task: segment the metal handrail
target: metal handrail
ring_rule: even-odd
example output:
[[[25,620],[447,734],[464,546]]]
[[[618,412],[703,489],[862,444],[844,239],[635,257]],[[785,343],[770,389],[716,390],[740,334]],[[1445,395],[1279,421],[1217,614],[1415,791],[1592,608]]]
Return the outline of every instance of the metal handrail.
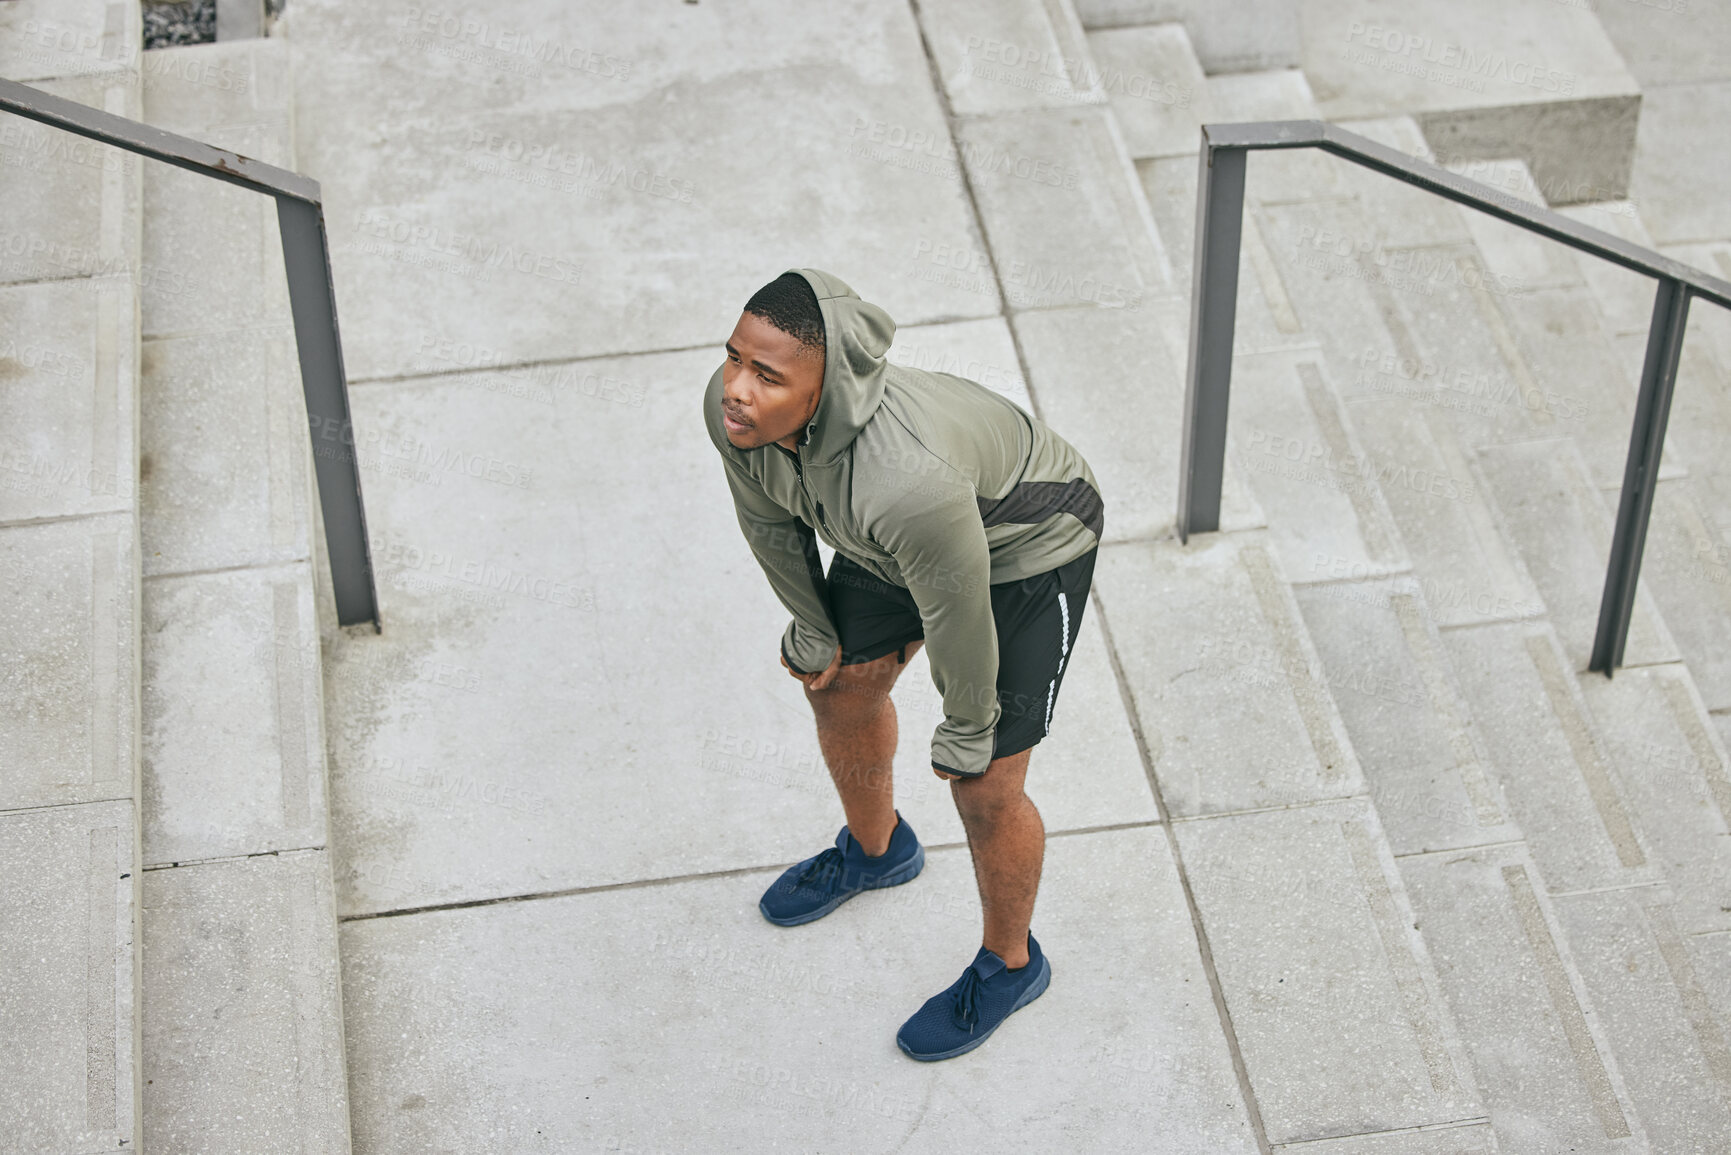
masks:
[[[1247,155],[1252,150],[1316,148],[1658,280],[1596,635],[1588,669],[1611,674],[1622,663],[1690,301],[1695,296],[1731,309],[1731,283],[1532,203],[1322,121],[1283,121],[1202,125],[1192,301],[1177,522],[1179,537],[1218,530],[1231,369]]]
[[[338,618],[342,626],[371,621],[377,630],[380,620],[335,306],[333,282],[319,184],[311,178],[13,81],[0,79],[0,109],[275,198],[319,495]]]

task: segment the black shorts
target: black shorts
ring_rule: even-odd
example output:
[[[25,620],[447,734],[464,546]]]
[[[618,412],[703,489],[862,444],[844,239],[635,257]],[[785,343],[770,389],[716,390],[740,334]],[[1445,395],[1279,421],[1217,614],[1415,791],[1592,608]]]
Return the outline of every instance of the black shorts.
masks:
[[[1078,636],[1098,551],[1097,547],[1073,561],[1026,579],[990,585],[999,656],[996,685],[1000,711],[991,754],[994,759],[1016,754],[1037,744],[1049,730],[1059,688]],[[827,576],[830,614],[840,636],[842,665],[857,665],[896,652],[904,662],[907,643],[924,637],[922,617],[908,589],[881,580],[838,551],[831,560]]]

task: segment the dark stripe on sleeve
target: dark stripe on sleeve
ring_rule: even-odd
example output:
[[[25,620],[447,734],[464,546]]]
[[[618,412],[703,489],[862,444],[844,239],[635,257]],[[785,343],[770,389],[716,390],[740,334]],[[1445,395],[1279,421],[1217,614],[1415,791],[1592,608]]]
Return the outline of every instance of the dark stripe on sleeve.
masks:
[[[1084,478],[1077,477],[1065,482],[1021,482],[1000,500],[976,496],[985,527],[1006,523],[1038,523],[1058,513],[1072,513],[1100,539],[1103,527],[1103,502],[1097,490]]]

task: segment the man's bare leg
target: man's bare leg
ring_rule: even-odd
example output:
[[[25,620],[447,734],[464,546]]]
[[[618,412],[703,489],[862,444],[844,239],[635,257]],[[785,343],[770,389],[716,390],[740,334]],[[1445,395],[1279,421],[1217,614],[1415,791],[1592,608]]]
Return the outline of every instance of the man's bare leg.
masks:
[[[970,779],[933,770],[940,777],[950,779],[952,795],[966,830],[984,915],[983,946],[1000,956],[1011,970],[1028,965],[1027,938],[1042,868],[1044,843],[1043,820],[1023,789],[1031,749],[991,761],[985,774]]]
[[[895,651],[871,662],[838,668],[834,681],[821,690],[804,689],[815,715],[820,746],[840,798],[850,831],[867,855],[875,857],[886,853],[896,822],[893,799],[893,760],[898,738],[897,716],[889,693],[905,664]],[[916,639],[905,647],[905,657],[911,659],[924,642]]]

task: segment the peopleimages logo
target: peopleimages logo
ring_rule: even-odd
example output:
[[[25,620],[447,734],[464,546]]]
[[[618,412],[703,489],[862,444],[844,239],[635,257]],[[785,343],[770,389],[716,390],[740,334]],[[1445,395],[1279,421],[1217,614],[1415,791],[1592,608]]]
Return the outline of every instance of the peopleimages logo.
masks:
[[[1376,64],[1386,70],[1402,72],[1446,84],[1482,91],[1487,81],[1509,83],[1563,95],[1573,95],[1577,78],[1574,73],[1553,69],[1531,61],[1514,59],[1496,50],[1481,51],[1455,43],[1440,42],[1429,36],[1357,21],[1349,23],[1345,54],[1351,62]],[[1359,45],[1381,56],[1354,49]]]

